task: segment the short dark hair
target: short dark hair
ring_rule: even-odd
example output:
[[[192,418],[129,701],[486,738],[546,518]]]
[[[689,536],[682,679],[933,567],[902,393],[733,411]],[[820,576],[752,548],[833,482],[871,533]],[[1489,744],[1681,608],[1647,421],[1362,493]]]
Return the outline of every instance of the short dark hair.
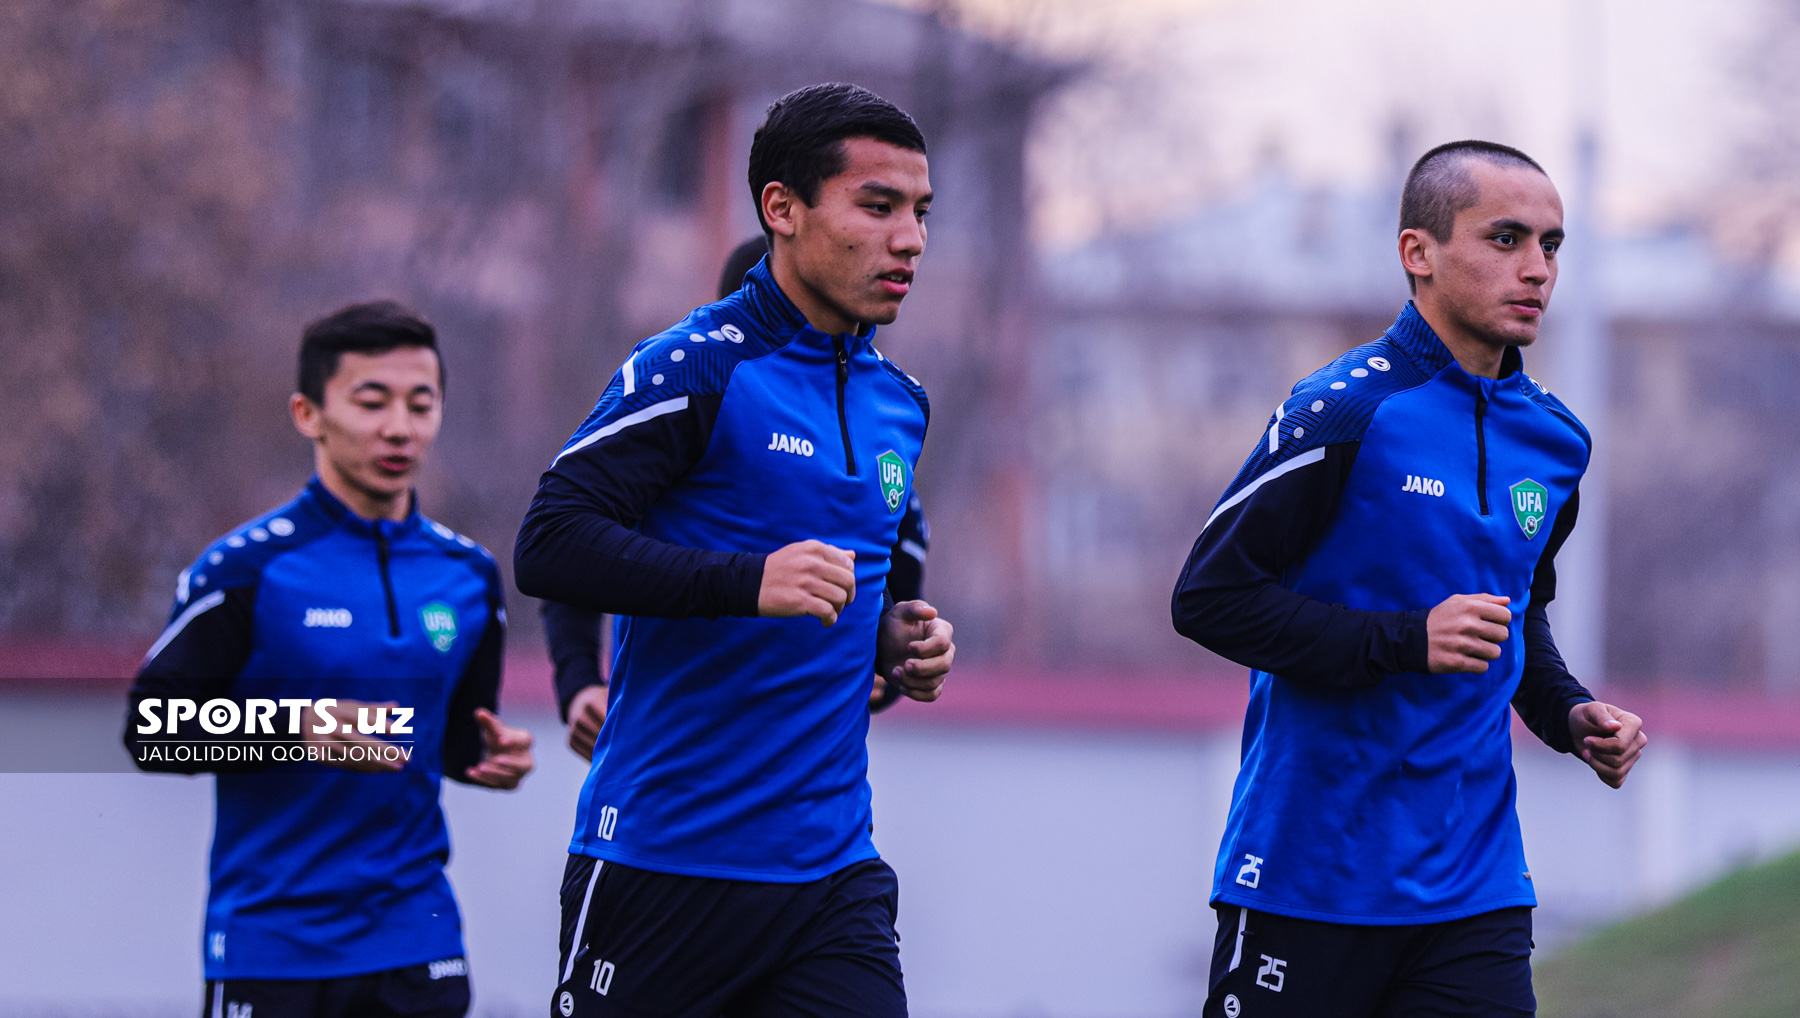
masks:
[[[779,182],[790,188],[808,206],[815,204],[821,183],[845,170],[844,140],[863,136],[924,154],[928,150],[922,134],[910,115],[874,93],[853,84],[831,83],[810,86],[790,92],[770,105],[763,123],[754,134],[749,160],[748,179],[757,215],[766,235],[773,235],[762,215],[761,195],[768,182]]]
[[[722,300],[742,287],[747,273],[769,252],[769,242],[766,236],[760,235],[744,241],[733,250],[724,263],[718,285],[718,298]]]
[[[1400,207],[1399,230],[1423,229],[1439,241],[1450,240],[1456,214],[1479,201],[1478,186],[1466,167],[1468,160],[1475,159],[1499,165],[1525,166],[1544,174],[1538,163],[1520,150],[1501,144],[1477,140],[1463,140],[1440,145],[1427,152],[1413,165],[1405,181]]]
[[[383,300],[349,305],[308,324],[303,333],[298,362],[298,391],[315,404],[323,406],[326,384],[337,370],[342,354],[347,352],[378,354],[402,347],[423,347],[438,353],[439,383],[442,389],[446,377],[441,353],[438,349],[435,330],[417,314],[395,302]]]
[[[1461,140],[1440,145],[1428,151],[1417,160],[1406,177],[1401,199],[1398,232],[1420,228],[1442,243],[1451,239],[1456,215],[1479,202],[1479,187],[1467,168],[1468,160],[1479,160],[1502,166],[1526,166],[1540,173],[1546,172],[1537,162],[1520,150],[1502,144],[1478,140]],[[1407,272],[1409,287],[1416,292],[1417,277]]]

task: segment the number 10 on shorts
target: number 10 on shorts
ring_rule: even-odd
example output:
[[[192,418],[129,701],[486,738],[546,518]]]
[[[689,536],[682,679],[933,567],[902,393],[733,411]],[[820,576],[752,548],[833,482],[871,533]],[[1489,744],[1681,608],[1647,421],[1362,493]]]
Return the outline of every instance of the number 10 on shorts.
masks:
[[[611,961],[597,960],[593,964],[593,969],[589,985],[590,989],[603,996],[607,995],[613,978],[615,967]]]

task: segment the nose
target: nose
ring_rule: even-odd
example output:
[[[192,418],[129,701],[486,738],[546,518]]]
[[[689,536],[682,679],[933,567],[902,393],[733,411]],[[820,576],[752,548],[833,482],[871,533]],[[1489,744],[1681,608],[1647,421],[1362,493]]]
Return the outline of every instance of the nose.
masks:
[[[1549,258],[1541,244],[1532,244],[1523,265],[1520,277],[1521,281],[1534,286],[1541,286],[1549,280],[1551,273]]]
[[[403,400],[394,400],[387,412],[382,415],[378,433],[380,438],[391,443],[402,444],[415,437],[414,416]]]
[[[890,235],[889,244],[890,253],[909,260],[922,254],[926,241],[926,231],[924,221],[915,216],[908,216],[899,217],[903,223]]]

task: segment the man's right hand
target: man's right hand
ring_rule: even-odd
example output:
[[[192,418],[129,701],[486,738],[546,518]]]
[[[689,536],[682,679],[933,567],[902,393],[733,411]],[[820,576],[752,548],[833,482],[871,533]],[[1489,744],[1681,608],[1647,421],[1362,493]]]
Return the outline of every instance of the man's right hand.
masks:
[[[608,694],[607,687],[600,685],[589,685],[581,689],[571,698],[568,708],[568,746],[584,759],[591,760],[595,742],[606,717]]]
[[[816,617],[827,627],[834,625],[844,607],[854,598],[856,582],[854,571],[854,552],[832,546],[817,540],[808,540],[788,545],[770,554],[765,562],[758,602],[761,617]]]
[[[330,714],[335,722],[329,732],[315,731],[320,719],[310,712],[303,722],[303,734],[306,745],[320,747],[324,758],[320,762],[333,767],[360,773],[393,773],[402,770],[405,764],[403,759],[386,759],[382,750],[390,744],[384,740],[353,730],[359,708],[392,708],[398,705],[392,702],[376,704],[350,700],[337,700],[333,707],[314,706],[314,710]],[[364,747],[361,754],[352,754],[349,750],[358,746]],[[362,755],[363,759],[350,759],[354,755]]]
[[[1511,598],[1482,593],[1453,595],[1432,609],[1427,619],[1429,672],[1434,673],[1485,673],[1490,663],[1501,655],[1500,645],[1510,636],[1511,611],[1507,607]]]

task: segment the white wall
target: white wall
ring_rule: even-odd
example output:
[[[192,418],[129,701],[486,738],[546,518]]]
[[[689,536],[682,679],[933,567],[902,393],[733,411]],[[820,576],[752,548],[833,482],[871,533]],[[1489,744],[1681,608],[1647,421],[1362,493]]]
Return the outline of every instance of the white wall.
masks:
[[[1198,1012],[1214,924],[1205,899],[1236,757],[1236,731],[1187,736],[926,725],[882,720],[871,737],[877,844],[901,875],[900,932],[913,1012],[923,1018],[1156,1016]],[[191,1015],[198,1003],[200,934],[211,811],[210,779],[126,774],[8,774],[0,775],[0,1015],[80,1014]],[[1519,744],[1520,809],[1539,898],[1540,947],[1697,885],[1740,862],[1763,858],[1800,843],[1800,753],[1727,754],[1658,741],[1622,793],[1606,789],[1575,761],[1527,743]],[[444,794],[456,852],[450,874],[463,905],[479,1015],[542,1015],[554,976],[557,890],[582,766],[561,747],[553,719],[539,716],[540,770],[513,796],[451,785]],[[114,725],[117,705],[109,702],[88,722]]]

